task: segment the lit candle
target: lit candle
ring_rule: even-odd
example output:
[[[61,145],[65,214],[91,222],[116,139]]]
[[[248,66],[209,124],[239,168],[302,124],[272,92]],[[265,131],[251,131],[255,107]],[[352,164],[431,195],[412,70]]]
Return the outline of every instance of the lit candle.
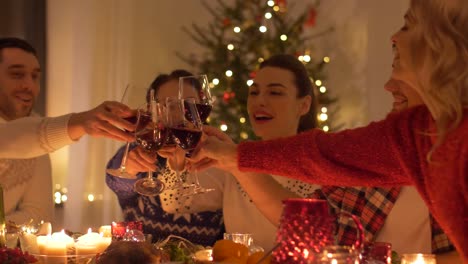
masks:
[[[77,255],[81,255],[94,254],[98,253],[97,248],[98,240],[101,238],[99,234],[95,232],[92,232],[91,228],[88,228],[88,233],[84,235],[79,237],[76,244],[75,243],[76,253]]]
[[[88,228],[88,233],[78,238],[78,240],[76,244],[75,245],[76,251],[78,255],[102,253],[109,245],[111,241],[111,237],[103,237],[103,235],[91,231],[91,228]]]
[[[74,246],[74,239],[69,236],[65,234],[64,230],[60,231],[62,232],[57,232],[47,236],[40,236],[37,238],[37,242],[39,249],[40,253],[44,255],[67,255],[67,248]]]
[[[112,235],[111,226],[109,225],[104,225],[99,228],[99,233],[102,234],[103,237],[112,237]]]
[[[101,237],[97,245],[97,249],[98,253],[100,253],[104,252],[111,243],[112,242],[112,238],[110,237],[104,237],[101,233]]]
[[[403,254],[401,262],[401,264],[436,264],[436,262],[435,255],[429,254]]]

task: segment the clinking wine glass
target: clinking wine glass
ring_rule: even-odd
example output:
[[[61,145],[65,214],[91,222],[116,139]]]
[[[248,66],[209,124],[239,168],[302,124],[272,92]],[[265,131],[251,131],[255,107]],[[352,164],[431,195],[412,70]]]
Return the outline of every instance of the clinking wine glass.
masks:
[[[212,109],[212,105],[213,101],[210,91],[207,75],[201,74],[202,75],[197,75],[181,77],[179,79],[179,99],[191,98],[195,98],[196,107],[200,118],[203,124],[206,124]],[[187,119],[191,119],[190,113],[186,113],[187,115]]]
[[[135,136],[137,144],[146,151],[156,156],[158,150],[165,144],[167,130],[165,124],[163,116],[163,109],[161,105],[155,101],[151,101],[151,103],[147,104],[142,108],[138,109],[138,116],[137,127],[135,131]],[[164,183],[153,177],[153,171],[149,170],[146,178],[140,179],[134,183],[134,187],[135,191],[146,196],[155,196],[160,194],[165,189]]]
[[[119,168],[109,169],[106,170],[107,173],[113,176],[121,178],[131,178],[134,176],[130,174],[126,171],[126,169],[127,159],[130,146],[130,142],[127,142],[124,151],[121,162]],[[120,101],[122,103],[129,104],[129,99],[132,92],[136,90],[134,86],[130,84],[127,84]],[[137,124],[137,113],[135,113],[135,115],[125,118],[123,118],[133,124]]]
[[[186,157],[190,157],[198,144],[202,136],[202,127],[203,125],[200,119],[197,109],[195,98],[188,98],[178,101],[177,106],[172,108],[170,114],[174,120],[170,128],[174,138],[179,147],[186,151]],[[194,173],[194,187],[190,189],[191,192],[182,194],[185,196],[204,193],[215,190],[210,188],[205,188],[200,185],[196,171]]]
[[[165,107],[166,105],[166,121],[168,127],[175,127],[180,124],[183,123],[182,116],[177,114],[179,112],[184,112],[181,108],[181,101],[176,97],[167,97]],[[179,167],[179,158],[177,152],[178,151],[176,148],[174,155],[174,163],[176,164],[174,169],[176,173],[176,177],[174,185],[167,188],[170,189],[175,190],[179,189],[182,190],[194,187],[194,184],[188,183],[181,178]],[[177,143],[175,138],[172,133],[172,129],[167,130],[165,146],[173,146],[177,147]]]

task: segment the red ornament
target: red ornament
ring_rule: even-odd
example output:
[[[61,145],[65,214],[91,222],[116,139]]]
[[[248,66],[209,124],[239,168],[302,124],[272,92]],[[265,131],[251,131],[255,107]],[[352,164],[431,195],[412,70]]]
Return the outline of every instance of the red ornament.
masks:
[[[316,23],[317,13],[316,9],[312,7],[312,8],[309,9],[309,11],[307,19],[304,24],[307,27],[314,27]]]
[[[227,27],[231,25],[231,20],[228,18],[224,18],[222,22],[225,27]]]
[[[249,73],[249,77],[250,79],[254,79],[256,76],[256,71],[253,71]]]
[[[230,98],[230,93],[228,92],[224,92],[223,97],[223,101],[226,103],[228,103]]]
[[[287,3],[287,1],[285,0],[277,0],[276,2],[279,7],[286,7]]]

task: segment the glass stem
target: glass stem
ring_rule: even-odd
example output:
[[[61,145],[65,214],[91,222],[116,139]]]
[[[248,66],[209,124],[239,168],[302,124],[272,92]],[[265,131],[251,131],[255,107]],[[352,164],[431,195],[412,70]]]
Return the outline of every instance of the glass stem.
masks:
[[[126,166],[127,160],[130,144],[130,142],[127,142],[123,157],[122,158],[121,164],[120,167],[120,171],[122,172],[126,172]]]

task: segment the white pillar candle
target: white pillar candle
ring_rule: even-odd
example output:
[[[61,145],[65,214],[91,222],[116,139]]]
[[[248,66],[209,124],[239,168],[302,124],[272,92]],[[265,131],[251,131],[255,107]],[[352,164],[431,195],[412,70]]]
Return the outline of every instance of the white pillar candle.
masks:
[[[104,252],[111,243],[112,239],[111,237],[101,237],[101,238],[97,246],[98,253],[100,253]]]
[[[37,242],[39,249],[40,253],[44,255],[67,255],[67,248],[74,246],[74,239],[69,236],[65,234],[64,230],[61,232],[56,232],[51,235],[47,236],[40,236],[37,238]]]

